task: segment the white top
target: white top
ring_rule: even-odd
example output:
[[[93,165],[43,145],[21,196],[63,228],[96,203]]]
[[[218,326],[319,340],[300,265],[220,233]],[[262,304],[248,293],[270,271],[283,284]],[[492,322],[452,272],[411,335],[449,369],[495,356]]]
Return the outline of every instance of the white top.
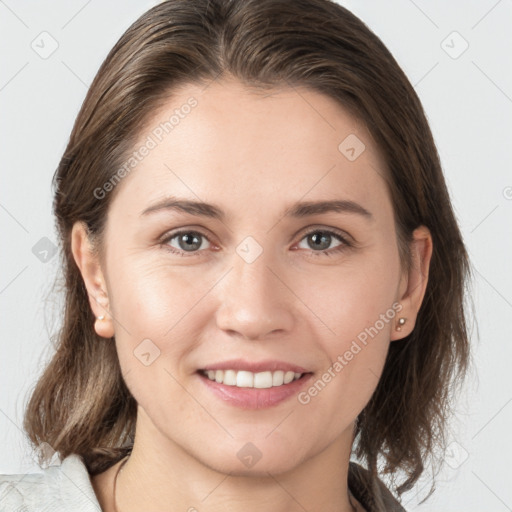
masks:
[[[0,475],[0,512],[101,512],[102,510],[93,489],[89,474],[84,463],[79,455],[72,454],[62,460],[61,464],[50,466],[37,473]]]

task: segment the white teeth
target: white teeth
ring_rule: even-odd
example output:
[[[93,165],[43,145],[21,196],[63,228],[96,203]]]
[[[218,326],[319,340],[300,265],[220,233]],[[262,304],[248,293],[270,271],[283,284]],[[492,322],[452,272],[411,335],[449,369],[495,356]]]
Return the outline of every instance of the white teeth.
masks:
[[[261,372],[254,374],[254,387],[257,388],[269,388],[273,386],[273,379],[272,372],[268,371],[264,371],[266,372]]]
[[[238,371],[237,373],[236,382],[236,386],[239,387],[253,387],[254,379],[254,375],[252,372],[244,371]]]
[[[284,384],[290,383],[290,382],[294,380],[294,372],[290,371],[287,371],[284,375]]]
[[[283,385],[284,381],[284,372],[282,371],[275,371],[274,373],[273,371],[272,382],[273,386],[278,386]]]
[[[237,372],[234,370],[224,370],[223,384],[233,386],[235,386],[237,382]]]
[[[300,378],[303,374],[290,371],[285,372],[283,371],[267,371],[255,373],[247,371],[225,370],[209,370],[203,373],[211,380],[226,385],[239,387],[260,388],[258,389],[277,387],[291,382]]]

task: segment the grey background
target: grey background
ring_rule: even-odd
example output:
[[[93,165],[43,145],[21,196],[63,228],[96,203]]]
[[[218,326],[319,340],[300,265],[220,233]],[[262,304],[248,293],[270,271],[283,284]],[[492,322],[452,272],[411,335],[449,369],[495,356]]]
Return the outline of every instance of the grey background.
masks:
[[[455,1],[395,0],[384,2],[346,0],[341,2],[362,19],[387,45],[412,82],[425,107],[443,164],[455,210],[476,272],[473,293],[476,309],[473,348],[475,371],[470,375],[450,429],[451,446],[443,472],[438,476],[436,493],[424,505],[416,505],[428,488],[428,478],[423,478],[416,491],[406,494],[403,502],[407,510],[450,511],[512,510],[511,440],[512,408],[510,321],[512,317],[512,277],[510,267],[512,252],[512,174],[510,169],[512,137],[512,39],[510,35],[512,4],[510,0]],[[2,238],[0,257],[1,358],[0,385],[0,473],[20,473],[39,470],[21,430],[23,407],[29,391],[50,354],[49,339],[55,328],[60,299],[49,294],[59,260],[50,250],[56,239],[51,212],[51,179],[66,144],[73,123],[87,89],[106,54],[130,23],[156,2],[83,0],[38,2],[9,0],[0,2],[0,134],[1,146],[0,231]]]

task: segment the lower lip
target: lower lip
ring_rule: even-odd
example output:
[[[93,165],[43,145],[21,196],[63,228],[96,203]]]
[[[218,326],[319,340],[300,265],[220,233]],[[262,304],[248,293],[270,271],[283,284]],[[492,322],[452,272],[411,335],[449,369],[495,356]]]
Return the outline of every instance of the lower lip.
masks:
[[[294,395],[297,395],[312,377],[311,373],[305,374],[300,378],[289,383],[281,386],[269,388],[244,388],[226,385],[211,380],[199,372],[198,375],[212,393],[231,405],[245,409],[263,409],[275,406]]]

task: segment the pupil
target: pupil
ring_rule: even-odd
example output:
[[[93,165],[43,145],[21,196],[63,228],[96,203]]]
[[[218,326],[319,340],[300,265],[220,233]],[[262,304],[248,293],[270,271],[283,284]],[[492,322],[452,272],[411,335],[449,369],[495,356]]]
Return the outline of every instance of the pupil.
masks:
[[[317,249],[319,248],[326,249],[329,247],[330,243],[330,235],[323,233],[320,236],[316,233],[311,236]],[[323,244],[325,246],[321,247],[320,247],[322,244],[322,240],[328,242]]]
[[[185,245],[181,248],[187,251],[193,250],[199,248],[201,244],[198,236],[194,235],[187,234],[183,234],[180,238],[180,242],[183,242],[185,244],[191,244],[195,245],[195,247],[191,247],[191,245]],[[192,241],[189,240],[191,239]],[[182,245],[181,243],[179,244]]]

